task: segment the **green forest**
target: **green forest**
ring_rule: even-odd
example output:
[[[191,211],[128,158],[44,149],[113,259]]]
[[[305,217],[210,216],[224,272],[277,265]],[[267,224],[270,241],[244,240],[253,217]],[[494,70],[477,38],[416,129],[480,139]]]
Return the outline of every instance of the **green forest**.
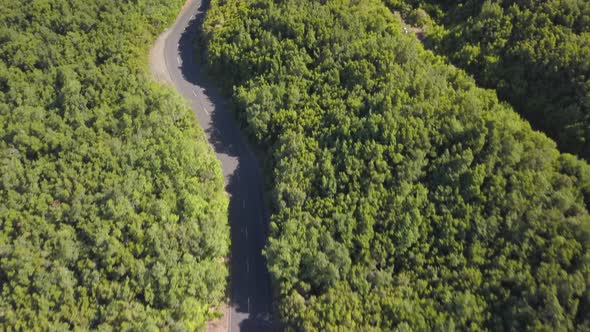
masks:
[[[517,67],[505,66],[505,58],[494,47],[507,24],[498,24],[491,15],[483,26],[455,28],[444,38],[444,51],[462,43],[461,29],[472,30],[474,43],[481,28],[492,33],[473,55],[467,69],[487,86],[498,87],[500,96],[510,101],[509,87],[517,85],[514,108],[498,99],[495,91],[478,87],[469,74],[446,63],[446,59],[424,49],[414,35],[404,32],[402,21],[390,9],[397,4],[370,0],[213,0],[202,31],[210,73],[232,96],[238,114],[250,136],[264,148],[271,163],[272,207],[270,234],[265,252],[280,316],[288,330],[329,331],[484,331],[590,331],[590,165],[572,154],[558,152],[554,141],[536,130],[514,110],[521,112],[536,126],[554,125],[547,134],[558,139],[563,148],[587,158],[588,99],[574,97],[586,93],[583,73],[574,68],[588,66],[583,47],[564,50],[566,61],[552,57],[563,52],[540,45],[520,46],[518,56],[529,56],[536,76],[511,78]],[[575,1],[549,1],[546,10],[553,4],[571,4],[560,38],[584,39],[588,15],[574,9]],[[539,9],[539,19],[530,14],[522,24],[533,31],[516,34],[525,41],[550,28],[526,22],[547,20]],[[517,6],[507,2],[484,5],[491,13],[515,13]],[[416,13],[414,4],[406,4],[416,19],[432,20],[424,9]],[[545,6],[536,1],[517,1],[528,6]],[[569,85],[546,83],[555,77]],[[437,18],[446,19],[439,7]],[[467,15],[459,8],[453,15]]]
[[[389,6],[403,15],[412,24],[426,26],[425,43],[437,53],[447,56],[450,62],[472,74],[480,85],[496,89],[500,98],[508,102],[537,129],[542,131],[555,140],[562,151],[573,153],[590,161],[590,2],[586,0],[556,0],[548,1],[510,0],[478,1],[386,0]]]
[[[4,331],[126,330],[147,331],[170,330],[196,330],[215,314],[210,310],[224,297],[227,268],[223,260],[228,251],[227,200],[220,166],[186,103],[176,93],[153,82],[147,68],[148,49],[157,34],[170,24],[184,1],[148,0],[111,1],[107,0],[23,0],[1,2],[0,13],[0,329]]]

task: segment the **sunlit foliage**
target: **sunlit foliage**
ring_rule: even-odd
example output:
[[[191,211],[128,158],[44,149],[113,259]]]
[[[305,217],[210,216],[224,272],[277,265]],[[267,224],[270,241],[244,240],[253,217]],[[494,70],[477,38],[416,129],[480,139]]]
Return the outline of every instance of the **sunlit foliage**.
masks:
[[[230,0],[213,2],[204,29],[210,71],[232,90],[238,113],[253,137],[264,146],[272,159],[273,209],[269,241],[265,251],[280,307],[280,313],[288,328],[299,330],[339,331],[410,330],[580,330],[589,328],[590,297],[589,238],[590,168],[586,163],[556,150],[554,142],[534,130],[510,108],[499,102],[494,92],[476,87],[472,79],[424,49],[414,36],[404,33],[400,23],[381,1]]]
[[[423,20],[427,25],[425,43],[439,53],[447,56],[453,64],[465,69],[476,78],[477,82],[484,86],[497,89],[500,98],[507,101],[536,128],[544,132],[558,143],[560,150],[573,153],[590,161],[590,2],[586,0],[556,0],[552,1],[506,0],[435,1],[427,0],[385,0],[393,9],[397,9],[413,23],[422,24],[414,19],[419,11],[427,17],[429,12],[434,19]]]
[[[190,111],[179,96],[153,83],[146,69],[147,51],[157,33],[170,23],[182,5],[182,1],[147,0],[127,1],[88,0],[1,1],[0,14],[0,329],[20,331],[103,330],[193,330],[202,325],[211,314],[210,309],[223,297],[227,270],[223,261],[228,249],[227,204],[220,167]]]

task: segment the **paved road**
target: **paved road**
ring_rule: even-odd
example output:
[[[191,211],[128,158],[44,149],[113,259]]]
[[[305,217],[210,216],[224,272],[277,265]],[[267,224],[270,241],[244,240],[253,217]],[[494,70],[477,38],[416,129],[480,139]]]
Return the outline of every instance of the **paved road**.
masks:
[[[266,238],[267,220],[262,197],[263,183],[259,166],[257,161],[240,132],[239,127],[225,101],[207,79],[200,66],[196,63],[195,40],[198,28],[204,18],[204,12],[208,6],[208,0],[189,0],[174,24],[164,35],[164,58],[170,79],[179,92],[188,100],[217,155],[221,161],[226,183],[226,190],[230,196],[229,219],[231,228],[230,293],[229,331],[268,331],[272,329],[270,321],[271,301],[270,284],[264,258],[261,253]]]

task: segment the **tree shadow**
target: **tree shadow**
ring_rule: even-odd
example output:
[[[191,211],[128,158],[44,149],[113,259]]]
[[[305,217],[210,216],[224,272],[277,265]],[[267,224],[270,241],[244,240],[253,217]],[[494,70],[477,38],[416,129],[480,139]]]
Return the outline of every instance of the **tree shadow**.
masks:
[[[236,319],[241,320],[238,327],[242,331],[269,331],[278,329],[271,316],[272,308],[272,299],[270,287],[270,279],[262,252],[267,237],[268,217],[263,197],[263,180],[258,161],[246,142],[246,137],[241,134],[239,125],[228,103],[208,77],[203,65],[196,61],[198,52],[196,48],[206,11],[209,6],[209,0],[203,0],[201,6],[180,37],[178,43],[181,62],[179,68],[185,80],[201,89],[203,96],[208,100],[210,119],[208,125],[203,125],[209,141],[220,160],[226,177],[226,191],[230,194],[229,213],[231,247],[229,297],[232,310],[232,321]]]

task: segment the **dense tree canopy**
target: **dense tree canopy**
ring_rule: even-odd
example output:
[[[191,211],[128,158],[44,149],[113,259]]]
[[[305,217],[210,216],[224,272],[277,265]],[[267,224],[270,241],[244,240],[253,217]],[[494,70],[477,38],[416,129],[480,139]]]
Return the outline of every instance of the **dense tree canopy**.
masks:
[[[266,254],[284,322],[292,329],[329,331],[418,330],[588,330],[590,326],[590,276],[589,247],[590,166],[570,154],[559,154],[553,141],[533,129],[509,107],[499,102],[494,92],[476,87],[474,80],[424,49],[414,37],[403,33],[400,23],[382,3],[372,0],[250,0],[213,1],[204,28],[210,71],[233,89],[238,113],[253,137],[267,148],[273,164],[274,211]]]
[[[514,106],[516,110],[531,122],[534,127],[543,131],[556,140],[561,150],[574,153],[590,161],[590,2],[586,0],[556,0],[552,1],[502,0],[433,1],[429,0],[384,0],[392,7],[399,10],[411,20],[416,18],[419,10],[425,16],[428,11],[439,25],[427,31],[426,43],[449,58],[452,63],[469,71],[484,86],[497,89],[499,96]],[[411,23],[424,24],[432,20],[415,21]]]
[[[228,248],[227,204],[220,167],[190,111],[180,97],[152,82],[146,70],[146,55],[156,33],[172,21],[183,1],[147,0],[122,1],[100,0],[24,0],[1,2],[0,14],[0,330],[90,330],[194,330],[213,314],[209,310],[223,297],[227,270],[223,260]]]

